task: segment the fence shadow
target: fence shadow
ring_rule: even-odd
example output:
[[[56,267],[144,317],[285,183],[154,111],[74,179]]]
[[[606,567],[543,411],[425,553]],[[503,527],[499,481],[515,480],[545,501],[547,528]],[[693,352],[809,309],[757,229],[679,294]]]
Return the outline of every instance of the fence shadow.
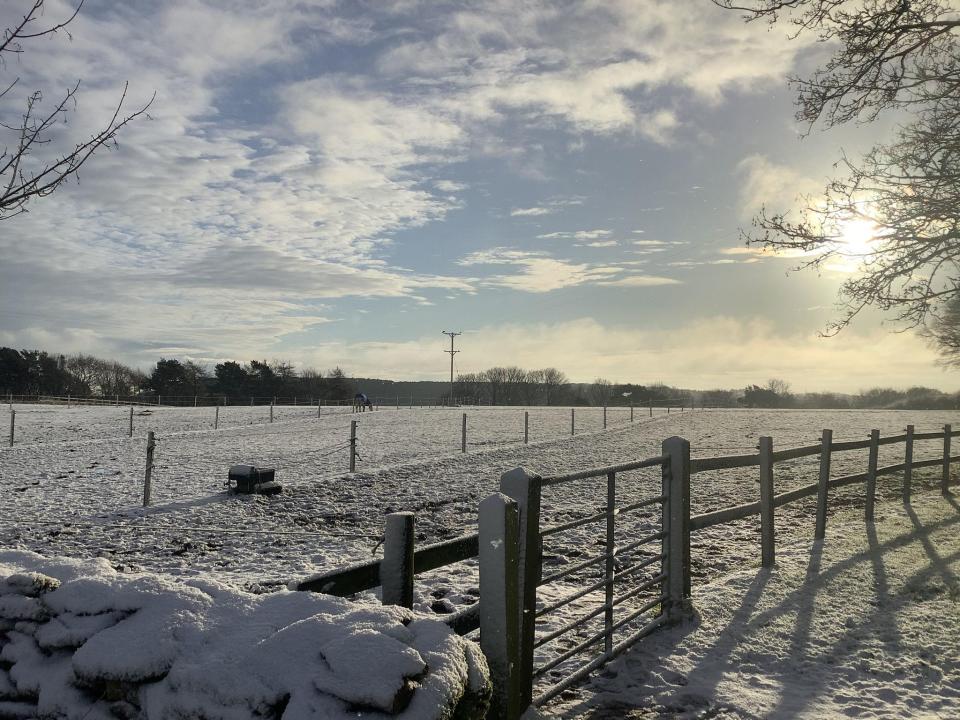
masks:
[[[951,497],[946,497],[958,515],[925,525],[910,506],[903,508],[915,527],[880,543],[874,523],[865,523],[868,547],[850,557],[822,567],[823,542],[813,543],[803,582],[772,607],[756,612],[756,607],[771,581],[771,570],[759,568],[737,609],[684,678],[676,683],[676,705],[655,708],[668,712],[688,710],[695,704],[701,713],[723,712],[724,706],[716,701],[716,690],[741,648],[748,649],[767,625],[779,618],[792,615],[796,617],[789,639],[793,668],[801,664],[827,664],[835,657],[857,652],[866,641],[879,637],[883,645],[896,655],[901,649],[902,636],[897,621],[899,611],[917,601],[912,593],[891,594],[888,573],[884,558],[886,553],[913,545],[921,546],[928,562],[902,581],[905,587],[918,586],[938,576],[952,593],[958,592],[958,579],[948,565],[960,558],[960,550],[943,556],[937,550],[930,536],[933,531],[960,526],[960,505]],[[850,617],[831,644],[812,648],[810,638],[817,610],[817,597],[851,570],[864,563],[870,563],[873,580],[872,610],[851,622]],[[809,712],[829,676],[805,675],[803,686],[797,686],[792,675],[777,672],[776,664],[765,668],[766,680],[780,683],[779,699],[765,716],[780,718],[794,718]],[[687,623],[691,627],[664,631],[671,636],[663,642],[638,646],[628,651],[618,666],[628,673],[631,665],[642,667],[639,685],[657,671],[657,658],[669,657],[688,634],[699,627],[699,623]],[[603,695],[603,678],[594,680],[598,695],[563,714],[596,720],[625,716],[638,705],[628,706]],[[661,695],[655,703],[671,702]]]

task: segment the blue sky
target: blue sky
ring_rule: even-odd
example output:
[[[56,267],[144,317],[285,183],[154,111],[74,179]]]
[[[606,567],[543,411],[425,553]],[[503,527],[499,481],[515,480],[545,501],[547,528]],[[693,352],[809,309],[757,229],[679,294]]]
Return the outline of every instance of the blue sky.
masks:
[[[798,389],[851,391],[874,385],[955,387],[920,338],[894,333],[870,316],[836,339],[816,337],[832,315],[836,289],[853,266],[787,275],[799,259],[761,256],[744,248],[737,234],[759,207],[789,208],[798,194],[822,189],[841,148],[856,153],[884,135],[887,125],[850,127],[800,138],[786,77],[810,71],[828,49],[805,45],[704,2],[260,2],[87,2],[70,33],[28,45],[20,59],[1,70],[4,79],[20,76],[19,92],[41,87],[47,102],[82,77],[79,105],[55,140],[63,144],[98,127],[129,80],[131,109],[157,92],[149,119],[126,128],[117,149],[97,155],[79,179],[0,227],[0,344],[114,356],[144,368],[162,355],[214,363],[224,359],[283,358],[322,369],[339,364],[353,375],[412,379],[444,377],[444,329],[464,330],[457,370],[470,372],[496,364],[560,367],[574,380],[661,381],[692,387],[735,387],[780,376]],[[69,16],[67,3],[50,2],[46,18]],[[19,97],[0,103],[0,117],[20,112]],[[19,3],[0,7],[0,24],[10,25]]]

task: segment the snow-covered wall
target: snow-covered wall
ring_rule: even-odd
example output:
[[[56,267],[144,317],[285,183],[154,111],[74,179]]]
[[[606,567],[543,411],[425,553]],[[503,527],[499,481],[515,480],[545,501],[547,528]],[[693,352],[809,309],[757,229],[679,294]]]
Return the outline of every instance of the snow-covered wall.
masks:
[[[338,598],[302,592],[255,595],[205,580],[177,584],[155,575],[119,575],[104,561],[48,560],[31,552],[0,552],[0,717],[33,717],[102,720],[109,718],[205,718],[209,720],[331,718],[380,717],[465,720],[484,717],[490,691],[486,665],[478,646],[453,634],[444,624],[400,608],[356,605]]]

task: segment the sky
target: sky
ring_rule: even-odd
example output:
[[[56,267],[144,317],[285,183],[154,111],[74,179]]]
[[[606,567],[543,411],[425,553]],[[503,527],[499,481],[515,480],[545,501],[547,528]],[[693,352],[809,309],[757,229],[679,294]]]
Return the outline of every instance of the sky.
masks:
[[[41,152],[49,153],[102,127],[129,82],[125,107],[133,111],[154,97],[148,117],[123,128],[118,147],[96,154],[74,181],[0,226],[0,345],[112,357],[145,369],[164,356],[203,362],[280,358],[323,370],[339,365],[351,376],[441,380],[449,371],[447,330],[459,330],[457,372],[475,372],[494,365],[561,368],[573,381],[662,382],[693,388],[737,388],[778,376],[802,391],[926,385],[954,391],[958,383],[921,339],[868,315],[835,338],[818,336],[836,314],[836,290],[853,265],[792,273],[798,258],[765,256],[745,247],[740,234],[759,208],[785,209],[825,185],[841,152],[859,153],[890,132],[885,122],[827,130],[797,125],[787,76],[808,74],[830,51],[701,0],[418,2],[88,0],[66,34],[24,42],[24,52],[0,68],[0,82],[20,82],[0,103],[0,120],[16,119],[28,91],[42,89],[44,108],[80,79],[78,102]],[[29,3],[15,0],[0,5],[0,25],[7,28]],[[70,3],[47,0],[44,23],[70,16]]]

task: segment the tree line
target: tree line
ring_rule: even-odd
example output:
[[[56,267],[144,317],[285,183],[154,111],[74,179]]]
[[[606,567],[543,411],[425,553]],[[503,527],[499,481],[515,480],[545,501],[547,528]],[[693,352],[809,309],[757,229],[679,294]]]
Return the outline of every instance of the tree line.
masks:
[[[247,363],[228,361],[216,364],[211,372],[208,366],[189,360],[161,359],[146,373],[118,362],[85,354],[55,355],[39,350],[19,350],[0,346],[0,393],[17,395],[71,395],[75,397],[208,397],[212,396],[234,398],[310,397],[337,401],[351,399],[355,391],[351,381],[339,367],[324,373],[311,368],[298,370],[288,361],[251,361]]]

